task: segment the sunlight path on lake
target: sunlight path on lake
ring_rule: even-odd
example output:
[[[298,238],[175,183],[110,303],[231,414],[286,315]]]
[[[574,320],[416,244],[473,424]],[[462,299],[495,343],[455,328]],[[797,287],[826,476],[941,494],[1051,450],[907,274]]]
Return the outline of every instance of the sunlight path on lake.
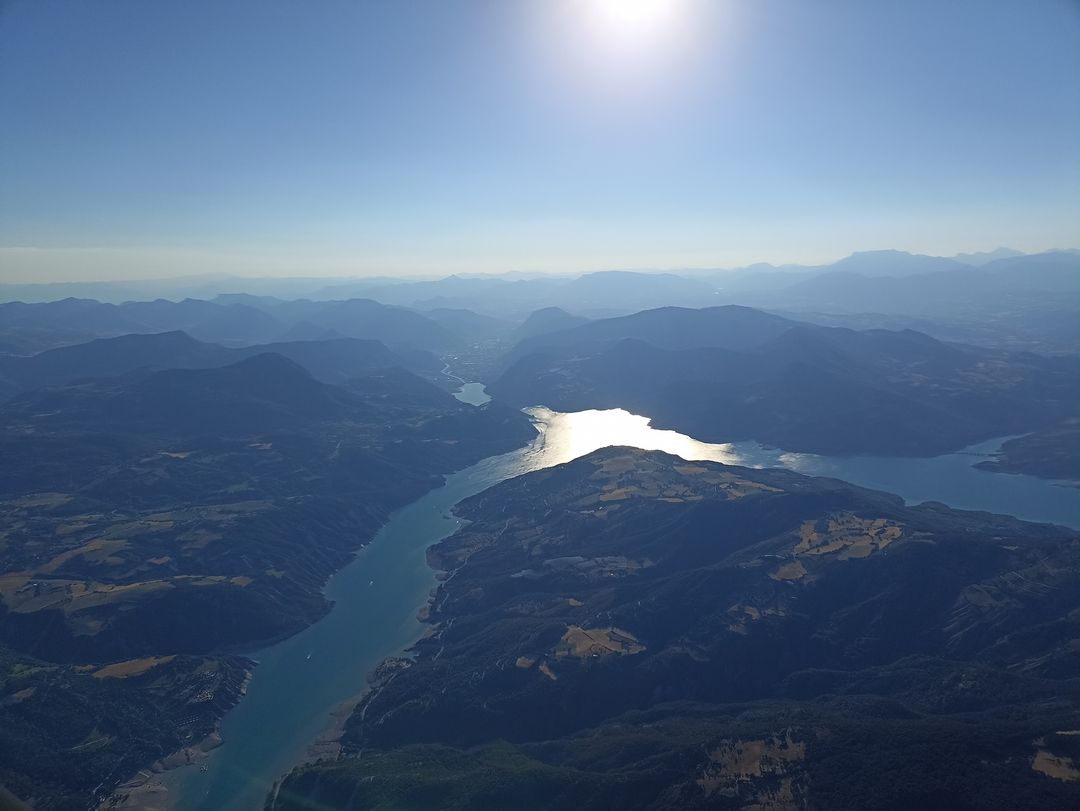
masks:
[[[671,430],[659,430],[651,427],[649,418],[633,414],[622,409],[581,411],[570,414],[556,412],[544,407],[525,409],[536,423],[542,435],[534,445],[534,454],[529,457],[531,461],[545,467],[570,461],[604,447],[619,445],[666,452],[690,460],[708,460],[729,464],[745,464],[744,459],[731,444],[707,444]]]

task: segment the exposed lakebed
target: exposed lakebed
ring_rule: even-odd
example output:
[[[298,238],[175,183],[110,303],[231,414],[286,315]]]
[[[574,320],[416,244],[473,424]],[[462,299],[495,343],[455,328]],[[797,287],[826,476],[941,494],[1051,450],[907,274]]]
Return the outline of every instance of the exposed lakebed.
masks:
[[[753,443],[705,444],[675,432],[651,429],[646,418],[618,410],[562,414],[540,407],[529,411],[541,433],[529,447],[487,459],[448,477],[445,484],[395,513],[367,548],[328,582],[326,594],[336,605],[326,617],[295,636],[250,655],[259,662],[246,697],[224,720],[222,731],[226,744],[211,754],[206,773],[189,768],[169,776],[173,804],[184,809],[259,809],[275,780],[305,755],[309,746],[331,723],[333,713],[358,697],[365,687],[366,676],[384,657],[400,652],[425,632],[416,616],[437,581],[425,558],[427,547],[454,532],[461,523],[450,513],[455,504],[505,479],[566,462],[605,446],[622,445],[665,451],[682,457],[758,467],[780,466],[811,475],[824,475],[899,494],[910,502],[937,500],[959,508],[985,510],[1080,527],[1080,489],[1030,477],[988,473],[972,467],[998,449],[1002,440],[991,440],[953,454],[926,459],[869,457],[833,458],[765,449]],[[483,399],[481,386],[458,393],[465,402]]]

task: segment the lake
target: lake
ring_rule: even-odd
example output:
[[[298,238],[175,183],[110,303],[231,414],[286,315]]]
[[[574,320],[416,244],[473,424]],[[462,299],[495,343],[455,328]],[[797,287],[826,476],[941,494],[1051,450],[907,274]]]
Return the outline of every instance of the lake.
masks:
[[[476,382],[470,382],[462,385],[454,395],[459,401],[476,406],[480,406],[490,401],[491,397],[487,393],[484,384]]]
[[[766,449],[755,443],[706,444],[679,433],[652,429],[647,418],[619,410],[558,413],[541,407],[528,410],[541,433],[528,447],[486,460],[447,477],[446,484],[395,513],[367,547],[329,581],[325,593],[336,605],[324,619],[292,637],[251,655],[258,661],[246,698],[224,718],[222,730],[226,744],[211,754],[206,774],[190,767],[165,776],[174,806],[184,809],[260,809],[274,781],[305,755],[307,748],[330,724],[333,710],[355,700],[365,688],[367,674],[384,658],[410,646],[425,630],[415,615],[437,583],[426,562],[425,548],[454,532],[461,523],[449,513],[456,503],[508,478],[569,461],[604,446],[623,445],[666,451],[690,460],[707,460],[758,467],[780,466],[811,475],[824,475],[899,494],[909,502],[938,500],[956,507],[1001,512],[1080,528],[1080,489],[1030,477],[983,472],[971,466],[1000,447],[1000,438],[949,455],[912,459],[876,457],[833,458]],[[481,384],[465,384],[456,396],[465,401],[487,401]]]

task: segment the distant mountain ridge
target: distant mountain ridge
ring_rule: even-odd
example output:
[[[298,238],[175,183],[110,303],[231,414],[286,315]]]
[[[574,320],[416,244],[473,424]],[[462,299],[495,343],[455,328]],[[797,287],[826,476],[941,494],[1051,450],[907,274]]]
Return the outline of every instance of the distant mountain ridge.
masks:
[[[511,350],[508,357],[512,359],[543,351],[572,347],[608,345],[627,338],[641,340],[660,348],[673,349],[708,347],[731,349],[746,349],[761,345],[795,326],[797,322],[750,308],[734,305],[697,309],[668,307],[646,310],[631,315],[590,321],[567,329],[545,333],[524,339]]]
[[[980,266],[994,260],[1024,256],[1025,254],[1021,251],[1005,247],[1000,247],[990,251],[966,253],[959,253],[951,257],[956,261],[975,266]]]
[[[512,327],[512,323],[502,319],[477,313],[471,310],[462,308],[437,308],[423,311],[422,315],[443,327],[469,339],[483,339],[499,337],[510,331]]]
[[[513,331],[512,338],[516,344],[524,340],[542,334],[566,330],[586,323],[589,319],[582,316],[576,316],[558,307],[546,307],[534,311]]]
[[[232,348],[199,341],[180,331],[151,334],[133,334],[54,349],[29,357],[0,357],[0,382],[10,393],[46,386],[62,385],[80,378],[118,376],[138,370],[189,369],[221,367],[258,354],[273,353],[289,358],[302,366],[320,381],[331,383],[342,382],[370,370],[394,366],[409,366],[409,363],[377,341],[343,338],[319,341],[298,341]]]
[[[265,343],[279,339],[336,336],[381,341],[389,346],[439,352],[461,345],[463,336],[414,311],[362,299],[316,302],[304,300],[286,301],[234,296],[219,302],[188,299],[177,302],[162,300],[110,304],[92,300],[66,299],[52,302],[29,304],[15,302],[0,304],[0,343],[5,336],[44,341],[42,349],[126,334],[184,331],[196,339],[238,346]]]
[[[809,325],[743,308],[717,308],[712,311],[657,310],[622,319],[596,322],[544,338],[546,343],[523,342],[508,356],[505,371],[488,386],[495,398],[520,406],[544,405],[562,411],[618,407],[649,416],[659,426],[676,429],[702,440],[719,442],[751,439],[788,450],[833,454],[930,455],[958,449],[983,439],[1047,427],[1071,416],[1080,400],[1080,360],[1008,354],[944,343],[917,331],[855,330]],[[757,334],[740,330],[734,342],[717,321],[736,316],[730,323],[758,326]]]
[[[134,332],[186,331],[197,339],[237,346],[276,341],[351,337],[381,340],[396,352],[411,349],[445,355],[484,340],[522,340],[533,327],[514,336],[512,330],[536,311],[555,307],[585,318],[602,319],[665,306],[698,308],[732,304],[762,308],[828,323],[830,319],[883,317],[908,319],[901,325],[927,329],[940,337],[991,346],[1055,352],[1080,352],[1080,329],[1070,326],[1080,305],[1080,255],[1073,248],[1030,254],[1003,248],[941,258],[896,250],[862,251],[824,265],[772,265],[760,263],[730,270],[640,271],[600,271],[577,276],[512,274],[419,280],[375,278],[304,285],[301,280],[280,286],[308,298],[273,297],[263,291],[279,288],[255,280],[239,283],[212,299],[132,301],[110,304],[73,298],[42,304],[0,303],[0,354],[31,354],[48,348]],[[0,286],[0,296],[25,292],[41,298],[94,287]],[[207,296],[206,278],[193,281],[192,293]],[[260,294],[234,292],[245,287]],[[134,284],[132,291],[154,289]]]
[[[775,265],[763,261],[734,268],[678,271],[640,271],[610,270],[571,275],[505,273],[481,275],[453,275],[432,279],[373,277],[348,279],[318,278],[271,279],[218,276],[194,276],[171,279],[124,282],[71,282],[0,284],[0,302],[23,302],[36,303],[96,299],[119,306],[126,302],[203,300],[265,309],[283,301],[303,300],[318,301],[369,298],[388,304],[428,309],[472,307],[462,302],[483,297],[490,302],[534,302],[534,306],[568,306],[575,296],[589,307],[596,306],[595,296],[625,298],[627,288],[635,302],[614,301],[613,306],[688,305],[690,301],[640,300],[640,294],[682,297],[713,293],[700,279],[707,273],[799,274],[805,272],[859,272],[868,275],[900,275],[954,268],[956,264],[978,267],[999,259],[1033,257],[1049,253],[1077,254],[1078,248],[1059,248],[1031,254],[1002,246],[992,250],[934,256],[893,249],[859,251],[833,262],[815,265],[795,263]],[[566,300],[536,303],[551,296],[560,296]]]
[[[954,259],[916,254],[895,250],[857,252],[826,267],[826,271],[832,273],[856,273],[868,276],[904,277],[919,274],[945,272],[963,268],[964,264]]]

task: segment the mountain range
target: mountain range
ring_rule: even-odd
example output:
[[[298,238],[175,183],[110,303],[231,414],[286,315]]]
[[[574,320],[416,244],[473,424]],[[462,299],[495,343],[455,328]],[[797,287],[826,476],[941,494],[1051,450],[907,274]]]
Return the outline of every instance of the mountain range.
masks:
[[[210,300],[145,301],[110,304],[74,298],[40,304],[0,304],[0,354],[30,354],[53,346],[134,332],[184,330],[198,339],[235,345],[316,338],[349,337],[381,340],[397,352],[405,346],[440,353],[459,350],[466,342],[505,338],[535,310],[556,307],[580,317],[605,318],[663,306],[703,307],[737,303],[792,314],[803,320],[855,327],[892,318],[898,326],[921,329],[941,338],[998,347],[1059,353],[1076,351],[1080,340],[1073,314],[1080,301],[1080,253],[1069,249],[1026,255],[1007,248],[981,254],[936,257],[893,251],[863,251],[827,265],[756,265],[725,271],[686,270],[680,273],[609,271],[572,276],[507,274],[502,276],[452,276],[435,280],[362,279],[332,284],[284,280],[276,286],[247,280],[206,287],[206,279],[193,282],[192,292],[223,290]],[[106,295],[111,287],[0,286],[0,298],[55,299],[59,290]],[[307,291],[308,299],[235,292],[240,289]]]
[[[746,308],[724,307],[695,310],[665,308],[589,324],[525,340],[508,354],[504,371],[489,386],[494,396],[518,406],[542,405],[563,411],[619,407],[650,416],[656,426],[673,428],[702,440],[720,442],[750,439],[789,450],[831,454],[931,455],[959,449],[980,440],[1049,427],[1075,416],[1080,396],[1080,363],[1074,358],[1046,358],[944,343],[917,331],[853,330],[803,324]]]
[[[245,296],[228,296],[221,302],[198,300],[104,303],[93,300],[70,299],[34,304],[15,302],[0,304],[0,347],[6,347],[8,354],[26,354],[101,337],[115,337],[126,334],[184,331],[196,339],[239,346],[285,340],[342,337],[381,341],[392,348],[441,352],[461,344],[463,336],[414,311],[360,299],[336,301],[284,301]]]
[[[409,361],[394,353],[379,341],[346,338],[265,344],[239,348],[231,348],[199,341],[180,331],[160,333],[127,335],[52,349],[32,356],[0,356],[0,394],[6,389],[10,393],[47,386],[63,385],[79,379],[117,376],[140,370],[189,369],[226,366],[260,354],[276,354],[290,359],[304,367],[315,378],[327,383],[340,383],[372,370],[396,366],[409,367]]]
[[[364,687],[358,673],[401,641],[378,647],[394,611],[411,617],[432,582],[417,554],[425,542],[438,583],[420,616],[429,629],[412,650],[379,664],[340,741],[345,757],[303,764],[273,789],[267,808],[662,808],[1075,807],[1080,785],[1080,538],[1075,530],[903,499],[830,479],[685,460],[658,452],[609,447],[564,465],[519,476],[582,439],[603,440],[625,415],[521,413],[529,405],[560,411],[618,408],[708,442],[756,441],[772,449],[749,457],[859,472],[864,464],[925,471],[934,497],[954,498],[936,472],[976,463],[990,493],[1016,494],[1040,516],[1040,500],[1072,504],[1080,439],[1080,253],[1024,255],[1001,249],[946,258],[891,251],[860,252],[830,265],[663,272],[252,281],[205,277],[152,284],[47,288],[86,296],[32,303],[45,287],[18,287],[31,302],[0,306],[0,807],[82,808],[159,799],[151,773],[206,757],[256,664],[242,655],[312,626],[338,601],[338,614],[315,635],[343,620],[376,649],[295,642],[316,657],[301,674],[268,655],[262,672],[312,716]],[[251,751],[243,745],[214,754],[210,791],[280,775],[278,759],[234,769]],[[356,562],[364,597],[387,595],[379,610],[347,610],[354,593],[323,587],[385,526],[379,546]],[[804,460],[798,453],[926,457],[996,438],[1001,448],[942,460]],[[397,554],[419,573],[415,593],[378,567]],[[459,504],[456,534],[445,536],[451,503],[504,476],[516,476]],[[369,657],[352,669],[322,665],[341,652]],[[302,748],[300,726],[262,741]],[[578,418],[589,437],[558,435]],[[288,712],[255,723],[289,723]]]

